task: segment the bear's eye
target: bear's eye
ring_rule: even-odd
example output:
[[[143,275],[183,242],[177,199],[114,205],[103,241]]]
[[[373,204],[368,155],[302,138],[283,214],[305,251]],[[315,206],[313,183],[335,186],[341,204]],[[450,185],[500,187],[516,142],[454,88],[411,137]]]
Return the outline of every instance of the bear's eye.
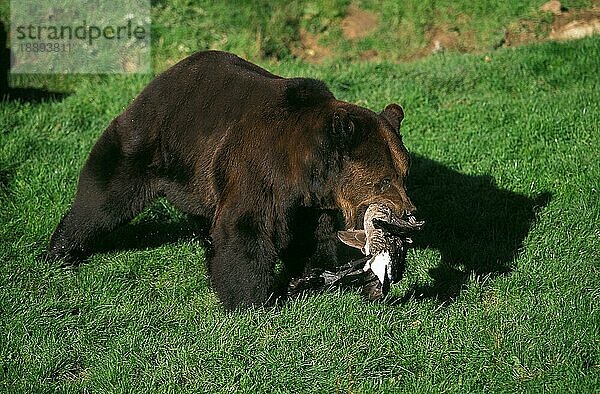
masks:
[[[381,191],[381,192],[385,192],[391,185],[391,177],[384,177],[379,183],[379,187]]]

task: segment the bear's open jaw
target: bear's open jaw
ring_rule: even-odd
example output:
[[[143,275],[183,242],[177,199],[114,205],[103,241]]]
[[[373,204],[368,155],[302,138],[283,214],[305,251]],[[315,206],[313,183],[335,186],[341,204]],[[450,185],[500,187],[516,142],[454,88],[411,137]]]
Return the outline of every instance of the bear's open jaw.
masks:
[[[411,230],[419,230],[423,225],[425,221],[418,221],[413,214],[404,214],[401,218],[396,215],[392,215],[393,219],[390,221],[384,221],[380,219],[374,219],[374,226],[387,231],[394,235],[399,236]],[[349,228],[346,230],[364,230],[364,220],[365,214],[369,206],[367,205],[363,205],[357,210],[356,219],[353,228]]]
[[[355,223],[353,223],[354,230],[355,229],[360,230],[364,230],[364,220],[365,214],[368,208],[368,204],[362,204],[357,210]]]
[[[391,235],[398,237],[405,238],[407,234],[415,230],[420,230],[424,224],[424,221],[417,221],[414,215],[405,215],[402,219],[394,218],[392,220],[388,221],[376,218],[373,219],[373,223],[374,227],[383,230]]]

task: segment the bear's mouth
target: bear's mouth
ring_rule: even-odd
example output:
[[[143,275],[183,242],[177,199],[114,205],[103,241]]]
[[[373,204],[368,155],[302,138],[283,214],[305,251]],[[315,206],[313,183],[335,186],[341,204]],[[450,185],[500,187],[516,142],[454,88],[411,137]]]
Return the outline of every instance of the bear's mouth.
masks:
[[[398,236],[406,235],[406,233],[415,230],[420,230],[424,224],[424,221],[420,221],[412,214],[404,214],[400,216],[394,214],[390,221],[386,221],[379,219],[374,219],[373,223],[376,227],[380,228],[393,235]],[[357,209],[356,220],[354,224],[354,229],[360,230],[364,230],[364,220],[365,214],[369,206],[368,204],[363,204]],[[394,212],[393,208],[391,212]]]
[[[417,221],[414,215],[406,215],[400,219],[395,218],[389,221],[387,221],[376,218],[373,219],[373,224],[375,228],[381,229],[393,236],[400,237],[406,237],[407,233],[409,233],[416,230],[420,230],[424,224],[424,221]]]
[[[356,219],[354,224],[354,228],[358,230],[364,230],[364,220],[365,214],[368,208],[368,204],[362,204],[357,210],[357,212],[355,216]]]

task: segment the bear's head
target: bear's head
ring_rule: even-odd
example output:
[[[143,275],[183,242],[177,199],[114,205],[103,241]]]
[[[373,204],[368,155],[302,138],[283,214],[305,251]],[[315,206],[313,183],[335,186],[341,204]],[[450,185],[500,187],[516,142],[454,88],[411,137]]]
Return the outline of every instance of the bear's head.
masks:
[[[334,198],[344,214],[347,229],[363,227],[363,216],[369,204],[381,203],[390,207],[398,217],[410,217],[416,209],[407,194],[406,185],[410,164],[409,154],[403,143],[399,129],[404,116],[402,108],[396,104],[390,104],[379,114],[358,106],[338,101],[332,111],[332,125],[334,134],[339,141],[343,141],[343,155],[341,171],[334,188]]]

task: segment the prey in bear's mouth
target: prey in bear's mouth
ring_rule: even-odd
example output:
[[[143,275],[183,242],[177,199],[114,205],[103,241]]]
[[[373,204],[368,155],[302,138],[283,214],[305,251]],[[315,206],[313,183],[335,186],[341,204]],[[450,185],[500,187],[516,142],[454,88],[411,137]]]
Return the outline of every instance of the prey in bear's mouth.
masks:
[[[367,205],[363,211],[359,211],[357,216],[362,217],[362,228],[343,231],[338,231],[338,238],[345,244],[360,250],[366,257],[353,261],[338,268],[335,272],[324,270],[313,270],[309,275],[291,282],[288,290],[288,294],[307,289],[322,289],[352,285],[361,287],[363,296],[371,300],[379,299],[387,294],[391,283],[398,282],[404,272],[407,249],[412,244],[412,240],[409,236],[411,232],[422,229],[424,222],[418,221],[413,214],[406,214],[399,218],[387,204],[374,203]]]
[[[338,232],[339,239],[347,245],[360,249],[365,256],[369,257],[362,269],[368,274],[373,273],[376,279],[372,277],[363,286],[363,294],[371,299],[379,298],[388,292],[390,284],[399,281],[405,268],[405,261],[408,247],[412,244],[412,240],[409,236],[412,231],[419,230],[425,222],[419,221],[411,214],[406,214],[401,217],[395,214],[393,209],[388,205],[380,203],[368,204],[363,217],[363,229],[342,231]]]
[[[415,229],[419,229],[425,223],[422,221],[417,221],[416,217],[411,213],[405,213],[400,217],[386,204],[377,203],[377,204],[362,205],[357,211],[357,219],[354,227],[348,228],[347,231],[358,230],[365,230],[365,221],[370,220],[369,217],[365,218],[367,211],[372,207],[378,205],[380,211],[383,210],[387,212],[387,218],[383,219],[376,217],[370,218],[376,221],[378,227],[382,227],[394,234],[398,234],[400,232]]]

